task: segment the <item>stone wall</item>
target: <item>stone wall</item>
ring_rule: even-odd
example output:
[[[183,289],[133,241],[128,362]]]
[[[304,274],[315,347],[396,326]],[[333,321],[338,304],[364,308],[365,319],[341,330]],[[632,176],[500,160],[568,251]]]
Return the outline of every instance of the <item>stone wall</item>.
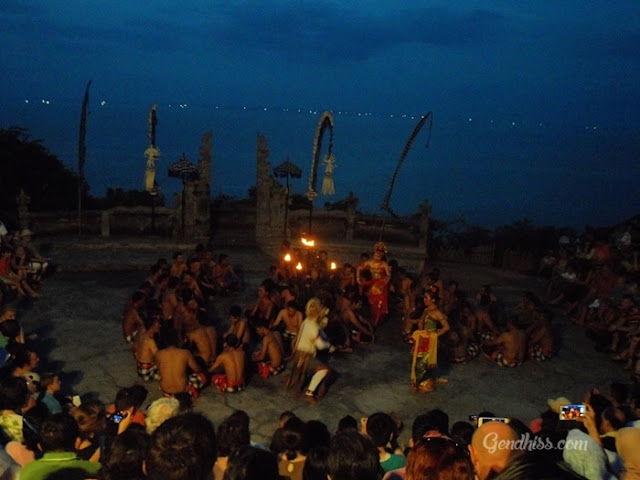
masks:
[[[102,211],[94,210],[87,210],[82,212],[81,226],[79,226],[77,212],[73,211],[59,212],[31,212],[29,219],[29,228],[40,235],[57,235],[78,234],[80,230],[82,234],[107,236],[122,234],[155,234],[163,236],[174,236],[177,232],[176,216],[179,211],[166,207],[155,207],[152,212],[151,207],[118,207]],[[155,223],[155,233],[152,227]]]

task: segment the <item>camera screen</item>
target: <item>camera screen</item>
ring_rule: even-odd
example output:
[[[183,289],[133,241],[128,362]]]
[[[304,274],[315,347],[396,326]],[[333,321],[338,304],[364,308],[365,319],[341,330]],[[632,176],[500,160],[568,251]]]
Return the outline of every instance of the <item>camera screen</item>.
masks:
[[[579,419],[585,416],[586,407],[583,405],[577,404],[579,405],[566,405],[562,407],[560,414],[560,419],[565,420]]]
[[[509,423],[509,418],[501,417],[480,417],[478,420],[478,427],[482,426],[483,424],[488,422],[495,421],[505,423]]]

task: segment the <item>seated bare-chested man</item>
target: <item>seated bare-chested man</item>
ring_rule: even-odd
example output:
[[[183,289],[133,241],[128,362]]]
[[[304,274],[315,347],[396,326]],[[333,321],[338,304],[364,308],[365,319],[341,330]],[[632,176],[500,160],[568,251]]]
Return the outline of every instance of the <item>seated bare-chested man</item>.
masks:
[[[283,371],[285,367],[283,362],[284,352],[283,344],[279,332],[271,331],[266,321],[260,321],[257,326],[257,332],[262,338],[262,346],[261,350],[257,351],[252,354],[252,360],[258,363],[259,374],[266,378],[269,374],[276,375]]]
[[[172,256],[172,260],[173,260],[172,264],[170,268],[170,276],[181,277],[183,272],[186,270],[187,266],[183,256],[182,252],[176,251]]]
[[[358,295],[356,288],[351,288],[346,290],[343,295],[338,297],[336,304],[336,309],[340,319],[347,330],[347,338],[351,337],[352,329],[357,332],[355,337],[356,341],[360,341],[363,334],[372,342],[376,342],[375,330],[372,324],[364,316],[360,314],[363,303],[366,299]]]
[[[202,291],[198,282],[197,281],[197,276],[190,270],[185,270],[181,277],[181,282],[184,289],[185,287],[193,293],[193,295],[198,302],[202,302],[204,299]],[[197,266],[200,264],[196,262]]]
[[[213,274],[220,293],[223,295],[228,295],[242,290],[242,281],[231,265],[227,254],[223,253],[219,255],[217,264],[213,267]]]
[[[271,298],[271,292],[268,285],[264,283],[258,287],[257,293],[258,297],[253,307],[249,310],[247,310],[246,314],[250,321],[253,323],[261,319],[265,319],[270,323],[273,317],[275,305]]]
[[[142,292],[136,291],[132,296],[124,312],[122,325],[124,338],[129,343],[133,343],[134,338],[139,329],[143,328],[143,319],[140,310],[144,304],[146,297]]]
[[[526,333],[528,345],[528,354],[531,360],[543,361],[548,359],[553,355],[554,349],[554,336],[549,316],[541,312],[534,324],[530,326]]]
[[[198,327],[188,332],[186,336],[188,341],[192,344],[194,351],[194,355],[197,361],[202,361],[204,367],[210,366],[215,360],[217,353],[217,333],[215,327],[207,325],[198,324]]]
[[[180,279],[177,277],[169,277],[166,287],[162,293],[161,298],[161,304],[163,319],[167,322],[171,322],[172,319],[179,304],[177,293],[177,289],[180,283]]]
[[[160,376],[158,372],[158,368],[155,361],[155,357],[158,351],[158,347],[155,340],[155,336],[160,330],[161,327],[159,313],[150,315],[145,319],[144,331],[139,332],[135,337],[132,347],[132,352],[136,360],[138,374],[143,380],[148,381],[152,379],[159,380]]]
[[[179,304],[174,312],[172,323],[173,327],[177,330],[181,338],[188,332],[194,330],[199,326],[198,317],[200,310],[200,306],[191,289],[185,289],[182,293],[182,302]]]
[[[279,331],[287,342],[287,350],[291,352],[303,320],[302,312],[297,309],[297,305],[295,301],[291,300],[286,303],[285,308],[281,310],[276,318],[270,326],[271,329]]]
[[[507,326],[507,330],[499,335],[496,339],[485,343],[482,348],[485,353],[491,357],[498,365],[506,367],[515,367],[520,365],[524,360],[527,352],[526,347],[526,334],[515,326],[513,319],[509,319]]]
[[[460,292],[458,291],[459,283],[455,280],[450,280],[448,283],[446,288],[442,290],[440,298],[440,304],[439,306],[442,312],[449,316],[453,311],[458,309],[460,305]]]
[[[242,348],[247,348],[250,338],[250,331],[248,322],[244,317],[243,319],[242,308],[238,305],[232,305],[229,312],[230,320],[230,325],[223,337],[224,338],[230,335],[235,335],[239,340]]]
[[[169,329],[165,335],[165,340],[168,346],[158,351],[156,355],[156,362],[160,376],[160,386],[165,396],[171,396],[186,391],[194,398],[198,398],[200,389],[206,384],[206,375],[202,373],[199,365],[190,351],[179,347],[179,337],[175,329]]]
[[[241,391],[245,385],[245,352],[240,348],[240,341],[235,335],[231,334],[226,336],[224,340],[225,345],[223,352],[220,353],[213,364],[209,368],[209,372],[213,374],[211,381],[212,384],[217,386],[221,392],[235,393]]]

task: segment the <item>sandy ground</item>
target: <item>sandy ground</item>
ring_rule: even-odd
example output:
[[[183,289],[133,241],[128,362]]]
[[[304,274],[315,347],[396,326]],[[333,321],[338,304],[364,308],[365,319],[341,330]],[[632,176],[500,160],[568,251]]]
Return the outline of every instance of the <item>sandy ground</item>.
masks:
[[[408,427],[415,416],[432,408],[441,408],[449,414],[451,423],[483,410],[489,410],[499,416],[517,417],[527,423],[545,409],[547,398],[565,396],[577,403],[592,386],[605,389],[612,380],[628,382],[629,373],[603,353],[597,353],[582,331],[566,320],[558,311],[552,320],[559,339],[559,352],[552,360],[542,363],[527,362],[516,369],[504,369],[481,357],[467,364],[444,366],[438,373],[449,381],[430,394],[414,394],[409,387],[410,352],[401,339],[398,321],[389,320],[381,326],[377,344],[358,344],[353,354],[333,354],[328,363],[336,372],[335,380],[326,397],[316,407],[296,398],[284,387],[286,375],[264,379],[253,375],[247,389],[239,394],[223,394],[208,386],[196,402],[196,408],[210,417],[216,425],[234,410],[243,409],[250,415],[253,441],[268,442],[282,411],[291,410],[305,420],[320,419],[334,432],[340,418],[348,414],[358,418],[378,411],[397,412]],[[192,245],[176,245],[164,241],[143,243],[130,239],[104,242],[69,239],[47,243],[47,248],[60,267],[58,273],[46,281],[40,298],[23,308],[19,317],[27,333],[35,332],[40,336],[32,344],[42,358],[42,371],[62,372],[65,391],[110,402],[120,387],[135,384],[138,380],[129,346],[121,338],[121,317],[125,300],[145,278],[144,269],[160,257],[170,258],[176,248],[188,252]],[[523,291],[530,290],[541,296],[545,285],[544,279],[490,268],[457,264],[440,264],[443,280],[457,279],[465,292],[476,292],[482,284],[490,284],[509,309],[513,308]],[[247,307],[253,303],[258,285],[267,275],[271,259],[254,247],[227,244],[215,251],[229,253],[232,261],[243,273],[248,288],[241,296],[216,300],[215,309],[219,329],[225,328],[228,308],[232,302]],[[157,383],[150,381],[148,403],[161,396]],[[414,271],[413,265],[398,255],[399,263]],[[405,428],[400,439],[406,441],[410,428]]]

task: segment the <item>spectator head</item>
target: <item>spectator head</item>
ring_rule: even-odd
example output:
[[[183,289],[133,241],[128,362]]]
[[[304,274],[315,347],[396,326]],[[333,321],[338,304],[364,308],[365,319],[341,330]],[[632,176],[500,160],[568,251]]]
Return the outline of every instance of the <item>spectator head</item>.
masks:
[[[358,427],[358,422],[354,417],[350,415],[346,415],[339,420],[336,433],[347,430],[357,431]]]
[[[0,334],[6,338],[10,342],[14,340],[19,334],[20,336],[21,329],[20,325],[16,319],[11,319],[0,322]]]
[[[459,443],[463,444],[467,446],[471,444],[471,441],[475,428],[472,424],[466,421],[458,421],[453,424],[450,432],[452,439]]]
[[[589,393],[586,403],[588,403],[592,408],[595,414],[596,426],[599,432],[601,431],[602,421],[602,414],[608,407],[612,406],[612,402],[607,398],[603,395],[598,393]]]
[[[11,375],[4,378],[0,381],[0,409],[5,410],[12,410],[19,413],[26,404],[30,392],[28,388],[27,381],[24,377],[16,377]]]
[[[493,473],[499,473],[505,469],[513,451],[510,447],[510,442],[517,440],[517,436],[514,430],[506,423],[495,421],[491,421],[483,424],[474,432],[471,444],[469,447],[472,462],[479,480],[486,480]]]
[[[296,414],[293,412],[288,410],[282,412],[279,417],[279,426],[280,428],[284,427],[284,426],[290,418],[296,417]]]
[[[604,434],[619,430],[625,426],[627,421],[625,413],[621,408],[610,406],[605,409],[602,413],[601,424],[601,433]]]
[[[51,416],[43,421],[40,427],[40,446],[44,452],[65,451],[74,451],[75,442],[79,432],[77,423],[72,416],[63,413],[59,413]]]
[[[162,423],[168,419],[178,415],[180,408],[180,404],[178,400],[174,398],[163,398],[158,399],[151,403],[147,412],[145,423],[147,433],[152,434]]]
[[[326,480],[329,473],[328,468],[328,463],[329,447],[325,446],[321,446],[308,450],[303,469],[303,480]]]
[[[426,415],[430,424],[436,427],[439,432],[444,435],[449,435],[449,417],[447,413],[440,409],[435,409],[429,410]]]
[[[244,446],[233,454],[229,459],[227,468],[224,475],[224,480],[280,480],[277,457],[274,453],[261,449],[250,446]]]
[[[390,415],[382,412],[376,412],[363,420],[362,431],[365,434],[369,436],[375,446],[379,448],[384,448],[392,439],[396,430],[396,426]]]
[[[136,410],[140,409],[145,401],[148,395],[148,389],[144,385],[138,384],[133,384],[129,389],[130,396],[133,402],[133,405]]]
[[[329,447],[330,443],[331,435],[326,424],[318,420],[308,420],[305,425],[305,449],[304,453],[310,449],[322,446]]]
[[[250,445],[250,436],[249,425],[242,416],[232,414],[223,421],[219,426],[217,432],[217,438],[218,456],[223,457],[229,457],[234,453],[242,448]]]
[[[7,347],[9,352],[11,355],[11,359],[15,367],[26,370],[32,370],[38,365],[39,359],[36,353],[23,344],[15,343]]]
[[[407,457],[406,478],[413,480],[443,480],[447,479],[470,480],[474,479],[474,471],[466,447],[445,436],[438,436],[422,438],[416,442]]]
[[[337,434],[332,438],[329,453],[328,460],[329,480],[377,480],[380,468],[379,459],[379,455],[376,448],[368,437],[352,431],[344,431]]]
[[[180,406],[178,414],[186,413],[192,411],[194,406],[193,397],[188,393],[190,392],[179,392],[172,397],[177,400]]]
[[[84,401],[80,406],[70,408],[70,414],[76,422],[78,427],[78,436],[85,440],[89,440],[105,432],[106,426],[106,409],[104,404],[97,400]]]
[[[119,389],[117,393],[114,402],[116,412],[117,411],[124,411],[136,408],[136,399],[132,392],[131,387],[124,387]]]
[[[204,480],[208,478],[216,458],[216,442],[215,429],[211,421],[202,414],[192,412],[173,417],[167,420],[158,427],[151,436],[145,464],[147,480],[180,480],[184,479],[197,480]]]
[[[140,428],[129,428],[120,434],[113,437],[106,444],[100,460],[102,466],[100,472],[99,480],[119,480],[123,479],[134,480],[144,480],[143,464],[148,446],[149,442],[149,437],[147,433]]]
[[[435,424],[432,415],[426,414],[422,414],[415,417],[412,426],[412,433],[410,441],[410,445],[416,442],[426,434],[427,432],[432,430],[439,431],[439,426]],[[445,436],[446,432],[439,432]]]
[[[39,387],[42,392],[47,391],[51,387],[52,392],[59,391],[61,386],[61,383],[58,374],[49,372],[40,375],[40,380]]]
[[[287,459],[291,460],[295,459],[298,454],[306,450],[304,442],[305,442],[305,422],[297,417],[289,419],[282,429],[280,437],[281,448]]]

